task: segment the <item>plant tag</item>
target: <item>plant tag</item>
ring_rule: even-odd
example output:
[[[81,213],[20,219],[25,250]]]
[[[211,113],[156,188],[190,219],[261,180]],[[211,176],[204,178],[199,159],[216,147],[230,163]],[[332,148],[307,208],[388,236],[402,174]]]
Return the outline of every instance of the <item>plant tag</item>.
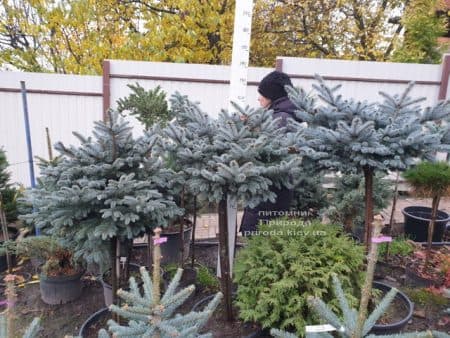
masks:
[[[392,237],[388,236],[378,236],[380,237],[376,237],[372,238],[372,243],[377,243],[390,242],[392,241]]]
[[[161,244],[167,242],[167,237],[161,237],[158,239],[154,239],[154,242],[152,243],[157,244]]]
[[[337,329],[331,325],[327,324],[323,324],[325,325],[307,325],[305,328],[306,332],[309,333],[325,332],[334,331]]]

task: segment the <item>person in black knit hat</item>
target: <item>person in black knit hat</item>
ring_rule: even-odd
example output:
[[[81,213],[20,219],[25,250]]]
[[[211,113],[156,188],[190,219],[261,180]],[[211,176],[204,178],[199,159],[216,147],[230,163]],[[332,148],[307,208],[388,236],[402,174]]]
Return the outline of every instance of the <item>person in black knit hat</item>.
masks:
[[[292,118],[297,120],[294,113],[297,108],[289,99],[285,87],[287,85],[292,86],[291,80],[287,74],[279,71],[273,71],[264,77],[259,84],[258,88],[259,96],[258,101],[262,107],[272,110],[274,118],[281,118],[280,127],[286,126],[287,118]],[[274,187],[271,189],[277,196],[275,203],[269,201],[261,203],[254,208],[245,207],[243,217],[241,222],[240,231],[245,236],[250,236],[257,231],[257,225],[261,222],[270,220],[277,211],[288,211],[293,198],[293,190],[285,188],[278,189]]]

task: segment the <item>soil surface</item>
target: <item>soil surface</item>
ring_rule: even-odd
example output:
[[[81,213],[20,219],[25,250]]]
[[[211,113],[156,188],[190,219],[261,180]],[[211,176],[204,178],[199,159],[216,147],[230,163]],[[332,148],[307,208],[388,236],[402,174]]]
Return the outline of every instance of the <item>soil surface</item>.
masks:
[[[60,305],[48,305],[42,302],[40,296],[39,285],[37,281],[32,279],[27,284],[17,288],[18,299],[15,309],[18,318],[17,325],[17,337],[21,336],[26,327],[35,316],[40,316],[42,320],[41,324],[43,328],[40,332],[39,337],[57,338],[66,335],[77,335],[81,326],[90,315],[104,307],[103,290],[100,282],[96,280],[94,276],[87,274],[83,279],[83,292],[81,298],[71,303]],[[437,304],[425,300],[422,304],[415,304],[415,315],[402,332],[411,332],[429,329],[434,329],[450,333],[450,317],[443,314],[443,310],[450,306],[450,302]],[[212,332],[214,337],[235,338],[244,337],[259,329],[257,324],[243,322],[236,319],[230,322],[226,320],[225,310],[222,304],[215,312],[204,329],[205,332]],[[404,286],[404,272],[401,267],[393,268],[385,266],[382,272],[378,271],[378,277],[382,277],[385,283],[396,286],[407,294],[417,292],[417,288]],[[215,272],[217,256],[217,245],[200,245],[195,247],[196,262],[208,267]],[[193,294],[179,309],[179,313],[185,313],[191,310],[194,304],[208,295],[213,295],[215,291],[206,289],[199,284]],[[25,272],[35,274],[35,270],[28,261],[18,266],[16,273],[21,274]],[[145,250],[136,250],[131,262],[140,263],[145,263]],[[96,332],[100,327],[105,327],[107,317],[102,322],[96,325],[89,337],[97,337]],[[392,321],[393,317],[389,315],[384,317],[381,321]],[[399,311],[395,308],[388,310],[391,315]],[[235,316],[238,317],[238,312],[235,308]],[[3,272],[1,278],[5,276]]]

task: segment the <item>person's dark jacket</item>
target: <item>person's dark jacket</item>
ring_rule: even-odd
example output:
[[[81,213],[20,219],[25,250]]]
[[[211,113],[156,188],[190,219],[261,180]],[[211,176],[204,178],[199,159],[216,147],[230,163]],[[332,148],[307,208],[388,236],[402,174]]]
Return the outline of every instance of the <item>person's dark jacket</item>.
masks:
[[[261,221],[269,220],[278,217],[275,212],[288,211],[293,198],[293,191],[284,187],[280,189],[272,186],[271,191],[277,195],[275,203],[269,201],[263,202],[254,208],[245,208],[243,217],[241,223],[240,231],[245,235],[250,235],[252,231],[256,231],[258,223]],[[277,118],[281,117],[280,127],[286,126],[287,120],[290,117],[295,119],[294,111],[298,108],[291,102],[287,96],[285,96],[273,101],[268,108],[269,109],[273,110],[273,117]]]

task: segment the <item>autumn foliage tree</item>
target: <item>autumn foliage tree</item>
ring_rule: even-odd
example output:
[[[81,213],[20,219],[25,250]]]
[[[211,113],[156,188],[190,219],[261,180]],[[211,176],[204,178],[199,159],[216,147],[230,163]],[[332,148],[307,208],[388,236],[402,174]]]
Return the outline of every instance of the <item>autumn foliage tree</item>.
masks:
[[[235,0],[64,0],[0,0],[0,66],[35,72],[50,72],[84,74],[101,74],[103,59],[117,59],[214,64],[229,64],[231,59],[232,37]],[[398,0],[312,0],[296,1],[276,0],[270,1],[254,0],[250,62],[256,66],[273,66],[276,56],[314,57],[385,61],[390,59],[397,48],[415,49],[411,52],[432,50],[423,45],[433,41],[435,35],[429,35],[430,29],[434,32],[439,31],[424,22],[432,22],[434,1],[416,0],[412,1]],[[415,3],[420,2],[428,3],[426,11]],[[402,40],[405,29],[410,32]],[[431,60],[435,62],[437,56],[433,53]],[[422,56],[425,63],[430,59]]]
[[[65,1],[45,0],[38,1],[28,0],[19,1],[7,0],[0,0],[0,64],[27,71],[87,74],[101,74],[102,60],[107,59],[127,59],[149,61],[163,61],[197,63],[216,63],[228,62],[231,57],[231,36],[233,24],[233,8],[227,0],[192,1],[180,0],[145,1],[141,0],[69,0]]]

